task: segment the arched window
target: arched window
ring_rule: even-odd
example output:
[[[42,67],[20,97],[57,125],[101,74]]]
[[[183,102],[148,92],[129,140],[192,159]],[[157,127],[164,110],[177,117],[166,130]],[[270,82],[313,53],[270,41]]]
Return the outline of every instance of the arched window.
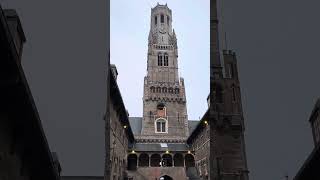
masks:
[[[157,87],[156,91],[157,93],[161,93],[161,87]]]
[[[162,166],[167,167],[171,167],[172,165],[172,156],[169,154],[164,154],[162,157]]]
[[[173,93],[173,88],[169,88],[169,93]]]
[[[183,167],[184,165],[184,159],[182,154],[178,153],[174,155],[174,166],[177,167]]]
[[[155,132],[158,133],[166,133],[167,131],[167,121],[165,119],[161,118],[160,118],[156,120],[155,123],[156,129],[155,127]]]
[[[150,91],[153,93],[155,93],[155,87],[151,86],[153,87],[150,87]]]
[[[167,24],[169,27],[170,18],[171,17],[167,16]]]
[[[128,156],[128,170],[136,170],[137,166],[137,155],[135,154],[131,154],[129,155]]]
[[[160,52],[158,55],[158,66],[162,66],[163,63],[161,62],[163,61],[162,58],[162,54]]]
[[[164,16],[165,15],[161,14],[161,23],[164,23]]]
[[[151,158],[151,164],[150,162],[151,167],[160,167],[161,160],[161,156],[158,154],[152,154],[150,160]]]
[[[155,25],[157,25],[157,16],[155,16]]]
[[[138,162],[139,166],[140,167],[148,167],[149,165],[149,158],[148,154],[142,153],[141,155],[140,153],[139,160],[139,164]]]
[[[165,87],[163,87],[162,90],[163,93],[167,93],[167,88]]]
[[[193,155],[189,154],[188,154],[186,155],[185,156],[185,165],[187,168],[190,167],[195,167],[195,161]]]
[[[165,53],[164,58],[164,66],[168,66],[168,55],[169,54]]]
[[[175,88],[175,94],[179,94],[179,88]]]

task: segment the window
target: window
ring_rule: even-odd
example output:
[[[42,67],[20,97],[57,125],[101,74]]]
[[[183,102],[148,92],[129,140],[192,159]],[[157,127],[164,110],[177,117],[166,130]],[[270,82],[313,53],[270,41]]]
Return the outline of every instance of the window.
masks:
[[[155,16],[155,25],[157,25],[157,16]]]
[[[179,94],[179,88],[175,88],[175,94]]]
[[[164,57],[164,66],[168,66],[168,54],[165,54]]]
[[[165,87],[163,87],[162,90],[163,93],[167,93],[167,88]]]
[[[153,87],[150,87],[150,91],[153,93],[155,93],[155,87],[151,86]]]
[[[169,23],[170,19],[169,16],[167,16],[167,24],[169,27]]]
[[[162,54],[159,53],[158,56],[158,66],[162,66]]]
[[[161,87],[157,87],[156,90],[157,93],[161,93]]]
[[[232,99],[234,103],[236,100],[236,95],[235,88],[236,87],[232,86]]]
[[[165,15],[161,14],[161,23],[164,23],[164,16]]]
[[[227,70],[226,77],[228,78],[232,78],[233,76],[233,68],[231,63],[230,63],[228,64],[227,65]]]
[[[156,133],[166,133],[167,131],[166,132],[167,125],[166,124],[166,120],[161,118],[161,119],[156,120]]]

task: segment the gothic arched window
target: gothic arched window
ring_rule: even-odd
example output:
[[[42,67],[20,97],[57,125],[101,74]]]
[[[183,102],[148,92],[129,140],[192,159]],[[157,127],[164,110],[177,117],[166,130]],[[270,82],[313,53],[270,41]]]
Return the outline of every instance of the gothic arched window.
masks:
[[[155,87],[151,86],[153,87],[150,87],[150,91],[153,93],[155,93]]]
[[[165,15],[161,14],[161,23],[164,23],[164,16]]]
[[[173,93],[173,88],[169,88],[169,93]]]
[[[162,58],[162,54],[160,52],[158,55],[158,66],[162,66],[162,60],[163,62]]]
[[[163,93],[167,93],[167,88],[165,87],[163,87],[162,90]]]
[[[161,87],[157,87],[156,91],[157,93],[161,93]]]
[[[168,55],[169,54],[165,53],[164,58],[164,66],[168,66]]]
[[[157,25],[157,16],[155,16],[155,25]]]
[[[158,133],[166,133],[167,131],[167,121],[165,120],[166,119],[160,118],[156,120],[155,125],[156,125],[155,132]]]
[[[179,94],[179,88],[175,88],[175,94]]]

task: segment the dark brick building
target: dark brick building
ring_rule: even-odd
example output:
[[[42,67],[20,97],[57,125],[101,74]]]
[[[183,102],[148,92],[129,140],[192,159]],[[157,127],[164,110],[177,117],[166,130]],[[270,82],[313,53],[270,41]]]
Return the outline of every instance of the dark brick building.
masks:
[[[312,133],[314,142],[314,148],[311,153],[306,160],[303,165],[298,172],[295,177],[294,180],[301,180],[316,179],[320,179],[320,174],[319,170],[320,164],[320,142],[319,138],[320,134],[320,99],[318,99],[313,109],[309,119],[310,124],[312,129]]]
[[[50,151],[35,104],[21,65],[21,60],[23,44],[26,40],[21,24],[20,20],[15,10],[3,10],[0,6],[0,179],[7,180],[44,180],[58,180],[60,168],[58,161],[55,161]]]
[[[110,94],[109,98],[110,100],[109,109],[110,119],[106,119],[106,121],[109,120],[110,128],[110,145],[109,149],[110,157],[110,161],[106,162],[110,169],[110,177],[105,179],[117,180],[120,179],[124,179],[127,175],[125,174],[127,166],[127,159],[128,151],[132,146],[134,142],[134,138],[129,121],[128,114],[123,101],[120,90],[117,84],[117,77],[118,73],[115,66],[111,65],[109,70],[110,86]]]

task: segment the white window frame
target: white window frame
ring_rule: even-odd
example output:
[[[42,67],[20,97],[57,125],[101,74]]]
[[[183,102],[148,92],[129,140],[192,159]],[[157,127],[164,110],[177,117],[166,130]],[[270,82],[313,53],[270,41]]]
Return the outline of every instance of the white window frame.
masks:
[[[163,133],[162,134],[168,133],[168,121],[164,118],[158,118],[157,120],[156,118],[154,125],[155,129],[155,133],[161,133],[159,134]],[[165,121],[165,132],[158,132],[157,129],[157,122],[159,121]],[[162,127],[161,125],[160,129],[163,130],[161,129]]]

